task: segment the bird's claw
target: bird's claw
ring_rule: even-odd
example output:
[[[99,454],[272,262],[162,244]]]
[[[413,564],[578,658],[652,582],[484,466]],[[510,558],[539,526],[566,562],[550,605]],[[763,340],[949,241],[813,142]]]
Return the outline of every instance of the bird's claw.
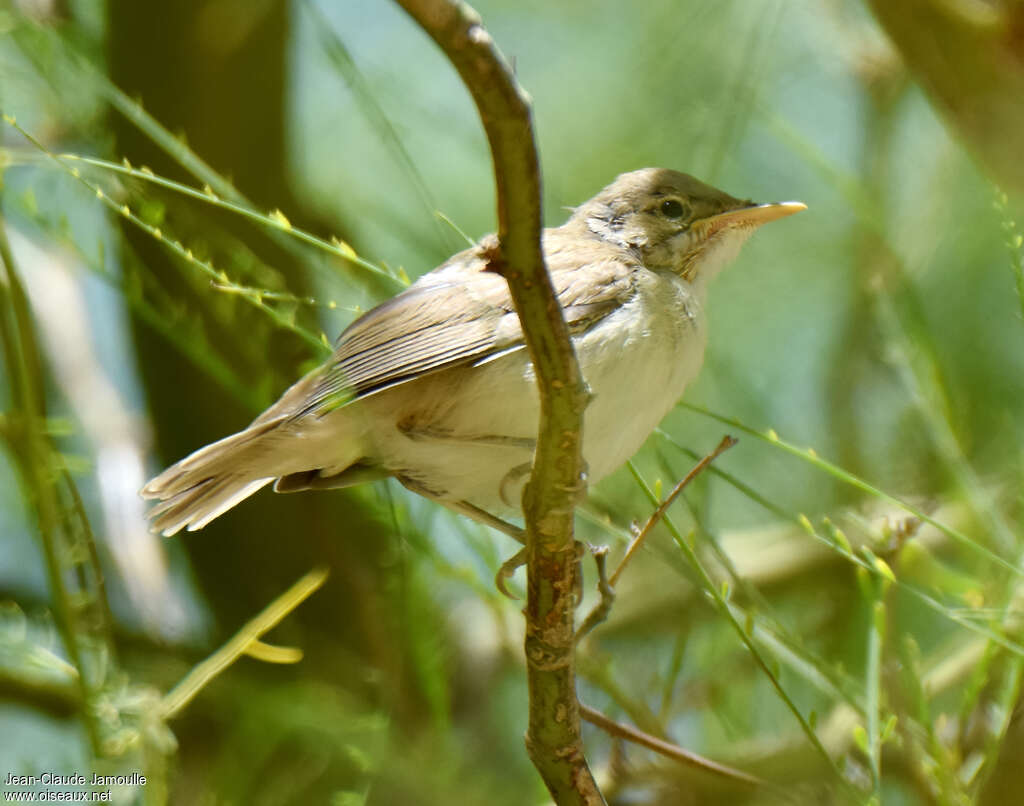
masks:
[[[495,576],[495,585],[501,594],[512,600],[518,600],[519,597],[509,591],[505,584],[506,580],[510,579],[518,568],[526,564],[526,549],[524,547],[502,564]]]

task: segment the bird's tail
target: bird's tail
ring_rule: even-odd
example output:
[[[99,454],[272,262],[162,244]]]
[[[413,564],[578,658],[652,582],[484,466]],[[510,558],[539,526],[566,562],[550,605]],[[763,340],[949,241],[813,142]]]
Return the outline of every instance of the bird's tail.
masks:
[[[255,423],[247,429],[200,449],[166,470],[146,484],[141,491],[142,497],[161,501],[149,513],[154,531],[170,537],[184,528],[190,531],[198,530],[276,478],[282,472],[272,460],[281,420]]]

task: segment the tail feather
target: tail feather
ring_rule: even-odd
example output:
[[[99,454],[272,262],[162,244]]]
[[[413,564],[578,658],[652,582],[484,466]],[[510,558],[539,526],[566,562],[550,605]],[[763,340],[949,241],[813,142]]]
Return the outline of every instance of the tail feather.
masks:
[[[190,531],[200,530],[213,520],[272,481],[273,478],[250,480],[234,477],[208,479],[165,500],[151,510],[149,514],[153,530],[167,537],[172,536],[184,528]]]
[[[303,380],[246,429],[200,449],[178,462],[147,483],[140,492],[143,498],[159,501],[149,513],[154,531],[170,536],[183,529],[198,530],[264,486],[279,478],[304,479],[306,488],[344,486],[364,479],[359,420],[346,417],[295,418],[292,397],[302,391]],[[314,483],[321,473],[332,481]],[[361,471],[355,474],[346,472],[354,465]]]
[[[153,530],[169,537],[184,528],[192,531],[203,528],[211,521],[276,478],[282,471],[276,468],[273,454],[276,440],[267,438],[282,422],[277,420],[259,424],[200,449],[166,470],[146,484],[140,493],[144,498],[161,501],[149,513]]]

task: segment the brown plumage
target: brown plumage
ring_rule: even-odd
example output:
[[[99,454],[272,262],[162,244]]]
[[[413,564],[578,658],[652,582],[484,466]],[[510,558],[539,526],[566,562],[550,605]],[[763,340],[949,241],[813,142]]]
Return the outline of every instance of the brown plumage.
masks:
[[[199,528],[272,480],[279,491],[345,486],[391,475],[416,491],[456,508],[466,504],[489,510],[516,508],[518,486],[528,470],[537,423],[537,400],[532,371],[505,279],[488,269],[498,243],[489,235],[474,247],[456,255],[403,292],[357,319],[344,331],[330,360],[294,385],[245,430],[199,450],[147,483],[141,495],[161,501],[151,512],[154,529],[166,534]],[[756,205],[733,198],[686,175],[658,168],[626,174],[578,209],[564,226],[544,231],[543,246],[548,269],[574,341],[583,374],[597,396],[585,414],[584,453],[594,482],[627,458],[672,405],[698,369],[705,342],[702,300],[707,280],[734,255],[745,238],[759,223],[802,209],[802,205]]]

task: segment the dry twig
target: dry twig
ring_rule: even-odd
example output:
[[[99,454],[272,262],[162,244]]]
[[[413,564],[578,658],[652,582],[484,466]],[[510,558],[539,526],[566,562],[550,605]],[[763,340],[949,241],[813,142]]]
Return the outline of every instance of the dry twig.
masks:
[[[598,588],[602,598],[588,615],[577,632],[575,640],[579,641],[608,617],[614,600],[614,587],[626,566],[674,501],[689,484],[721,454],[736,444],[738,440],[727,434],[712,452],[701,459],[673,489],[652,514],[642,528],[636,532],[623,557],[610,577],[605,576],[605,558],[603,553],[595,553],[599,576]]]

